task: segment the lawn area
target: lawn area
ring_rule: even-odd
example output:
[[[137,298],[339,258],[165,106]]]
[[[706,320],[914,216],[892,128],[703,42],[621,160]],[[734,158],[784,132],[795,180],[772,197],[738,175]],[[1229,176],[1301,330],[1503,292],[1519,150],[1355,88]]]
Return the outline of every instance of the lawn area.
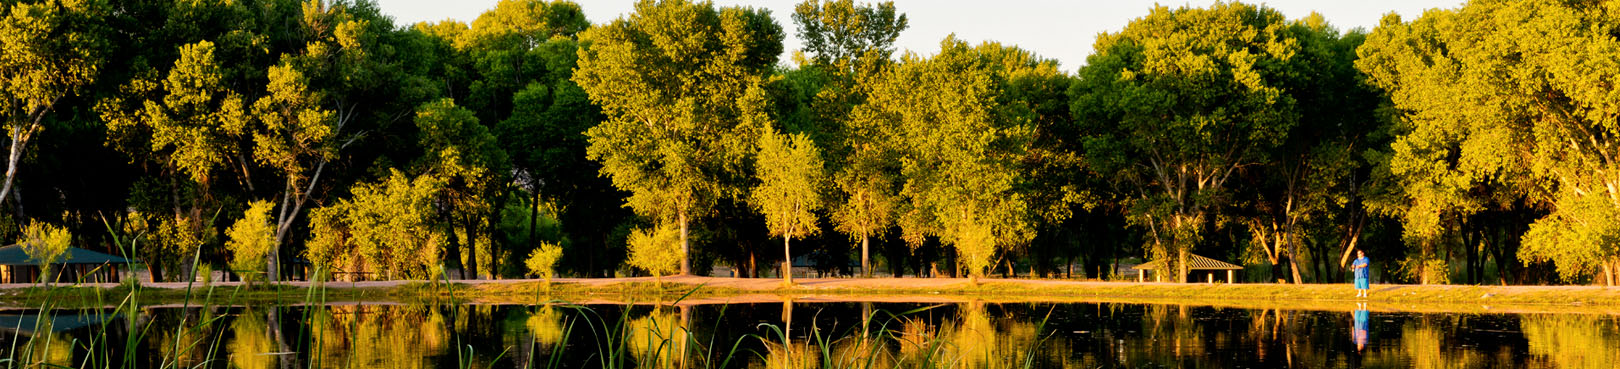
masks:
[[[209,284],[159,283],[139,287],[111,284],[44,287],[29,285],[0,285],[0,307],[27,308],[50,304],[57,306],[108,306],[131,299],[148,306],[216,304],[318,304],[363,302],[376,303],[462,303],[533,304],[555,302],[590,304],[705,304],[798,301],[859,301],[945,303],[975,301],[997,303],[1059,303],[1116,302],[1205,305],[1268,309],[1348,310],[1363,302],[1375,310],[1427,312],[1557,312],[1575,310],[1620,313],[1620,288],[1584,286],[1487,286],[1374,284],[1371,298],[1357,299],[1349,284],[1235,284],[1099,282],[1027,279],[986,279],[975,285],[962,278],[800,278],[792,286],[782,284],[781,280],[684,276],[661,278],[556,279],[549,283],[536,280],[490,280],[431,283],[420,281],[331,282],[319,286],[304,282],[251,286],[230,282]]]

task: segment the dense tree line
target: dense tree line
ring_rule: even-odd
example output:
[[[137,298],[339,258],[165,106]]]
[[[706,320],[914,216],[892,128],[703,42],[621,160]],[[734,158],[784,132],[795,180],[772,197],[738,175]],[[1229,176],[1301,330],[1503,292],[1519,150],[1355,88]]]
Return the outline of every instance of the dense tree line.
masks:
[[[527,268],[556,265],[561,276],[704,274],[725,265],[750,278],[779,273],[797,255],[836,275],[1009,275],[1109,278],[1125,258],[1184,272],[1190,253],[1243,262],[1254,281],[1342,282],[1353,249],[1368,250],[1384,280],[1430,283],[1614,282],[1620,270],[1620,102],[1612,83],[1620,69],[1614,3],[1481,0],[1407,21],[1390,14],[1376,30],[1337,30],[1317,15],[1291,20],[1267,7],[1227,2],[1204,8],[1160,8],[1098,38],[1087,64],[1070,69],[1012,45],[945,38],[937,51],[898,53],[892,42],[909,26],[906,14],[889,3],[807,0],[788,15],[681,0],[639,1],[631,14],[593,25],[568,1],[504,0],[474,20],[398,25],[369,1],[279,0],[203,1],[13,0],[1,2],[0,115],[7,130],[7,166],[0,192],[0,237],[27,240],[22,231],[53,223],[71,230],[74,245],[137,257],[157,280],[188,280],[204,270],[223,270],[238,278],[291,278],[308,269],[325,278],[500,278],[552,274]],[[806,43],[781,61],[787,31]]]

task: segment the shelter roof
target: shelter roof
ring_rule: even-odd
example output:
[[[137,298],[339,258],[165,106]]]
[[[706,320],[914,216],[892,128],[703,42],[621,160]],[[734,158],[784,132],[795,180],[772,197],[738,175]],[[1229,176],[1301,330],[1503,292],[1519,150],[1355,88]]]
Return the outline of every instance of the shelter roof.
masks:
[[[1233,264],[1213,259],[1199,255],[1188,253],[1188,270],[1241,270],[1243,267]],[[1152,261],[1154,262],[1145,263],[1132,267],[1132,269],[1141,270],[1154,270],[1161,261]]]
[[[134,262],[129,259],[113,255],[79,248],[70,247],[55,264],[126,264]],[[0,265],[37,265],[38,261],[28,255],[20,245],[14,244],[0,247]]]

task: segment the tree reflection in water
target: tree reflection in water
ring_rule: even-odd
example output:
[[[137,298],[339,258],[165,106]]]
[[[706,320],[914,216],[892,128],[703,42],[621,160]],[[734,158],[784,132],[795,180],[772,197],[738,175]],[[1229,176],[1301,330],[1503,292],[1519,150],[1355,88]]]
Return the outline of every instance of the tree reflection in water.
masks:
[[[312,345],[315,349],[311,356],[311,365],[315,367],[408,369],[435,367],[428,357],[443,354],[450,343],[451,334],[445,318],[439,309],[416,305],[391,306],[367,305],[335,306],[316,310],[311,315]]]
[[[0,358],[19,366],[167,368],[186,367],[274,368],[544,368],[548,367],[719,368],[907,368],[1278,367],[1351,368],[1620,367],[1620,325],[1614,316],[1565,314],[1431,314],[1349,311],[1248,310],[1184,305],[996,303],[921,304],[784,302],[760,304],[676,306],[568,305],[499,306],[385,305],[356,304],[319,307],[224,307],[169,309],[150,308],[119,315],[100,345],[86,348],[98,328],[81,323],[0,336]],[[107,359],[108,366],[83,359],[98,355]]]
[[[231,324],[232,337],[227,347],[231,364],[237,368],[246,369],[268,369],[276,367],[274,351],[268,326],[263,316],[251,310],[245,310],[240,313]]]
[[[1566,368],[1620,368],[1620,347],[1615,343],[1620,341],[1620,321],[1610,317],[1571,315],[1533,314],[1522,317],[1522,327],[1529,344],[1529,352],[1551,367]]]
[[[625,345],[637,363],[656,368],[679,367],[686,362],[685,356],[691,332],[682,322],[677,308],[660,306],[650,314],[633,320],[625,325]]]

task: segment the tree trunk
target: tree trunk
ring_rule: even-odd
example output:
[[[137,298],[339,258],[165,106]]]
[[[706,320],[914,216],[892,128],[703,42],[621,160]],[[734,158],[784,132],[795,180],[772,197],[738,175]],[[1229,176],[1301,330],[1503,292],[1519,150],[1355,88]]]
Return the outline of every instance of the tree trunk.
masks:
[[[476,280],[479,279],[477,256],[478,258],[477,241],[477,222],[474,216],[469,214],[465,220],[465,230],[466,260],[465,264],[466,268],[463,272],[464,279]]]
[[[445,271],[445,279],[461,279],[465,275],[465,271],[462,267],[461,256],[461,246],[460,238],[452,227],[448,233],[449,243],[449,247],[446,247],[444,252],[445,254],[444,258],[448,263],[447,268],[453,269],[457,271],[455,277],[449,276],[449,270]]]
[[[785,283],[789,285],[793,284],[792,277],[792,258],[789,245],[791,238],[784,235],[784,262],[782,266],[783,275]]]
[[[794,253],[789,248],[789,244],[793,240],[792,236],[786,236],[794,234],[794,227],[787,227],[786,233],[782,233],[782,281],[791,286],[794,281]]]
[[[15,129],[11,132],[11,143],[9,151],[8,158],[3,187],[0,187],[0,200],[5,199],[12,189],[18,165],[21,159],[29,137],[32,131],[37,125],[38,120],[36,119],[34,124],[27,125],[27,128]],[[17,205],[20,206],[20,200]]]
[[[1301,276],[1297,262],[1297,256],[1291,248],[1288,255],[1289,267],[1293,280],[1293,284],[1302,284],[1302,280]]]
[[[869,263],[869,237],[864,234],[861,237],[861,250],[862,255],[861,257],[862,273],[865,278],[872,278],[872,270]]]
[[[525,246],[534,246],[534,242],[536,241],[536,234],[539,202],[540,200],[540,192],[537,185],[531,200],[529,229],[528,240],[531,244]]]
[[[1612,287],[1616,285],[1614,270],[1610,263],[1602,263],[1603,274],[1605,278],[1606,286]]]
[[[680,269],[681,275],[691,275],[690,258],[690,247],[688,237],[688,221],[685,209],[678,211],[678,220],[680,228],[680,241],[682,248],[682,255]]]
[[[1178,257],[1176,261],[1176,267],[1179,272],[1179,274],[1175,280],[1179,283],[1186,283],[1189,271],[1187,261],[1189,252],[1186,250],[1185,245],[1178,244]]]

